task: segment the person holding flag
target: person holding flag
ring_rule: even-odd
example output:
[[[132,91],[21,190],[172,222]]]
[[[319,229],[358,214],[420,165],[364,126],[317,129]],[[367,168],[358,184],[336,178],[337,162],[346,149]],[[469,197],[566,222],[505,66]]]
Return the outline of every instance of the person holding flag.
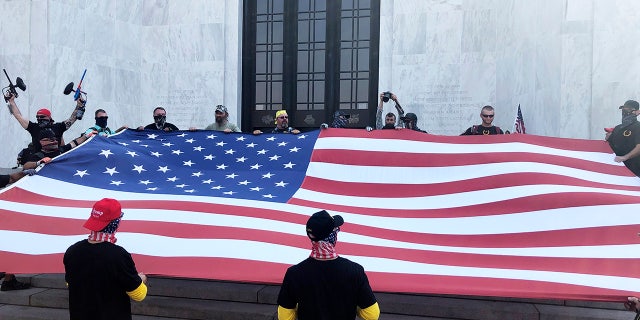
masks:
[[[492,124],[495,115],[495,111],[493,107],[489,105],[485,105],[481,110],[480,115],[483,122],[479,125],[474,125],[470,127],[464,132],[460,135],[491,135],[502,134],[504,133],[499,127]]]
[[[637,119],[637,113],[640,108],[639,102],[633,100],[629,100],[619,107],[621,111],[621,124],[617,125],[614,129],[607,133],[606,139],[612,149],[616,155],[614,159],[615,162],[623,162],[635,175],[640,176],[640,123]]]

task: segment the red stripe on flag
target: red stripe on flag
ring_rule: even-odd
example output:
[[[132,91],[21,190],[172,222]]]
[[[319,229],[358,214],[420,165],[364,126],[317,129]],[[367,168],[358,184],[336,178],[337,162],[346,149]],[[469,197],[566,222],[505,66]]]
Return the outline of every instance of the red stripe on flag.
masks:
[[[315,151],[312,156],[312,162],[329,163],[336,159],[335,153],[342,153],[339,164],[344,165],[371,166],[414,168],[445,167],[451,167],[452,171],[457,166],[511,163],[526,163],[546,164],[595,172],[613,175],[628,176],[635,176],[625,167],[615,163],[612,154],[611,163],[605,164],[563,156],[517,152],[504,152],[487,154],[477,153],[449,154],[425,153],[385,152],[324,149]],[[526,168],[534,169],[528,164]]]
[[[408,218],[448,218],[482,216],[525,212],[587,206],[638,204],[638,196],[592,193],[566,192],[566,193],[538,195],[467,206],[459,206],[447,208],[423,209],[384,209],[365,207],[359,207],[321,202],[293,198],[289,203],[299,205],[343,212],[348,212],[376,216],[388,216]]]
[[[640,191],[640,187],[601,183],[543,173],[513,173],[443,183],[419,184],[390,184],[355,182],[344,182],[312,177],[307,177],[302,185],[303,189],[330,194],[365,197],[404,198],[443,195],[484,190],[522,186],[548,185],[585,187],[627,191]]]

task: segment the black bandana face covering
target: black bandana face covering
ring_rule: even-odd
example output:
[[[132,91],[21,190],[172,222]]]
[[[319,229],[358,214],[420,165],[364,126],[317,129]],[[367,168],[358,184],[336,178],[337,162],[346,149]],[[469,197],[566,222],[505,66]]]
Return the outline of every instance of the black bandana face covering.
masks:
[[[37,122],[40,127],[43,128],[50,126],[51,122],[51,120],[47,119],[37,119]]]
[[[340,230],[340,228],[338,227],[328,236],[324,239],[321,241],[325,241],[330,243],[334,246],[335,246],[337,239],[337,234]]]
[[[158,129],[159,128],[163,128],[166,121],[166,116],[154,116],[154,121]]]
[[[96,121],[96,125],[97,125],[102,128],[106,128],[107,126],[108,117],[99,117],[95,118]]]
[[[635,118],[637,117],[633,112],[625,109],[622,109],[621,112],[622,118],[621,123],[624,125],[628,125],[638,120]]]

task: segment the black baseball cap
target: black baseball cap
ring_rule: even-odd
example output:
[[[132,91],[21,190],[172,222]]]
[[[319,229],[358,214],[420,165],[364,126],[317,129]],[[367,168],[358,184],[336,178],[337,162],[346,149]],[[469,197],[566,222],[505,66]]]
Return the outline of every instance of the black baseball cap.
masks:
[[[412,113],[407,113],[405,116],[401,117],[401,120],[404,121],[412,121],[417,122],[417,118],[416,114]]]
[[[342,110],[338,110],[334,113],[334,117],[344,116],[347,120],[348,119],[350,118],[350,114],[348,114],[344,111]]]
[[[328,237],[333,231],[337,227],[341,226],[344,222],[343,218],[339,215],[335,215],[332,217],[326,210],[322,210],[313,214],[309,219],[306,224],[306,229],[308,237],[313,241],[319,241],[324,239]]]
[[[627,107],[631,108],[635,110],[639,110],[640,106],[638,102],[634,100],[628,100],[623,104],[625,105],[620,106],[619,109],[623,109],[621,108]]]

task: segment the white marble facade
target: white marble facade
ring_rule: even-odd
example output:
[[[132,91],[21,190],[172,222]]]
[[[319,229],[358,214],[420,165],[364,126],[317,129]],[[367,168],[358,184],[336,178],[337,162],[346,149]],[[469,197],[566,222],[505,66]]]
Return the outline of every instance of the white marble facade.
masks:
[[[435,134],[457,135],[469,126],[478,123],[480,107],[488,103],[497,108],[495,124],[511,131],[517,106],[521,105],[528,133],[573,138],[602,139],[602,127],[615,125],[620,119],[617,107],[628,99],[640,99],[640,1],[628,0],[381,0],[379,91],[391,90],[398,95],[406,111],[417,113],[421,127]],[[57,121],[67,119],[75,102],[61,93],[68,82],[78,82],[83,70],[88,69],[83,88],[89,94],[87,115],[65,134],[66,141],[72,139],[93,124],[93,113],[97,107],[108,110],[110,127],[145,125],[152,122],[152,109],[159,104],[168,110],[168,120],[181,128],[202,127],[213,121],[212,106],[222,103],[230,107],[231,121],[239,123],[241,99],[242,0],[19,0],[0,2],[4,18],[0,20],[0,66],[13,78],[21,76],[29,88],[16,100],[23,114],[33,121],[37,108],[49,107]],[[0,137],[6,143],[0,159],[0,167],[14,166],[16,153],[31,140],[29,136],[3,107],[0,117],[4,119]],[[6,87],[4,75],[0,81]]]

